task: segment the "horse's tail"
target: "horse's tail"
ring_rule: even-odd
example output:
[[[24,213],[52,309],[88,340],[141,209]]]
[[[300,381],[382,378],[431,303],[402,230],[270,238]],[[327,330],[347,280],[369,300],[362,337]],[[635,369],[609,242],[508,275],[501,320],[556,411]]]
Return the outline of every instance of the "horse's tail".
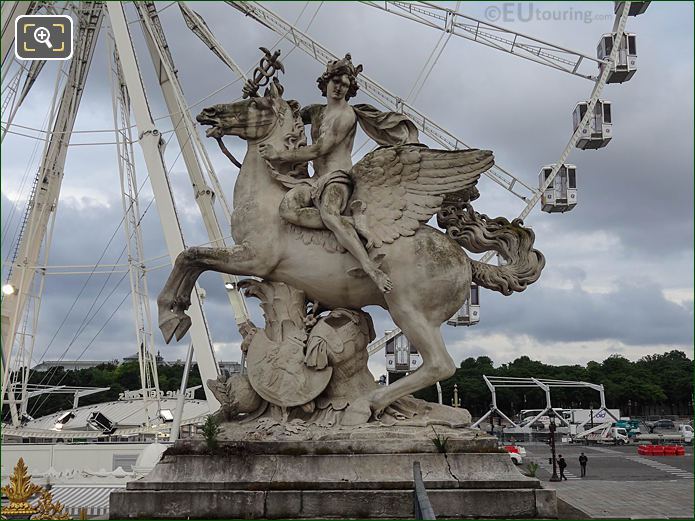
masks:
[[[521,219],[516,219],[511,222],[502,217],[492,219],[485,215],[475,212],[470,204],[466,203],[445,204],[438,214],[438,222],[448,235],[470,252],[479,253],[494,251],[500,254],[506,264],[498,266],[471,260],[473,281],[486,288],[508,295],[515,291],[520,292],[538,279],[545,264],[544,255],[532,247],[536,236],[531,229],[523,227]]]

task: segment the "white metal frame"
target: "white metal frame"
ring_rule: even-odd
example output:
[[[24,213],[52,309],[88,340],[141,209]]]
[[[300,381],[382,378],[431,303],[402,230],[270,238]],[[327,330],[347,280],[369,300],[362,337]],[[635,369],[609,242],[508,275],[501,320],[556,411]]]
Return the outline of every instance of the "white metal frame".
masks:
[[[513,426],[518,427],[518,425],[500,410],[497,405],[496,392],[496,385],[493,384],[487,376],[483,375],[483,378],[491,393],[492,400],[490,409],[484,414],[481,418],[471,425],[471,428],[476,428],[486,419],[492,414],[496,413],[512,424]]]
[[[31,62],[28,68],[24,65],[20,65],[10,81],[8,81],[2,90],[3,94],[2,108],[1,110],[4,121],[4,127],[0,136],[0,141],[3,141],[13,121],[16,114],[35,82],[43,68],[46,62],[42,60],[36,60]],[[24,77],[24,82],[20,93],[19,84]],[[4,70],[9,72],[9,64]]]
[[[136,4],[150,52],[160,74],[160,82],[170,114],[181,116],[175,123],[176,133],[188,171],[191,175],[206,226],[214,244],[224,244],[213,209],[215,193],[205,182],[199,160],[203,162],[221,199],[223,194],[186,105],[153,3]],[[140,141],[154,190],[168,248],[172,261],[185,246],[178,223],[160,148],[161,136],[155,125],[149,110],[122,5],[107,3],[106,8],[110,16],[117,48],[122,55],[125,82],[132,92],[136,123],[140,132]],[[459,20],[466,19],[476,21],[475,38],[487,40],[485,44],[515,54],[515,48],[535,55],[540,59],[534,60],[591,80],[595,77],[578,74],[577,69],[583,60],[600,61],[585,55],[479,21],[445,8],[423,2],[413,5],[400,2],[390,2],[399,9],[417,13],[415,20],[425,24],[423,16],[444,21],[443,27],[431,22],[426,24],[465,37],[471,28]],[[83,3],[83,12],[99,21],[89,34],[79,38],[77,52],[82,52],[86,59],[72,59],[79,78],[66,86],[51,140],[57,143],[57,150],[49,148],[43,161],[52,160],[50,167],[61,171],[44,206],[39,205],[44,213],[51,214],[57,202],[65,154],[85,77],[89,66],[103,9],[100,3]],[[422,132],[448,149],[469,148],[468,146],[401,99],[362,74],[359,79],[364,92],[387,107],[407,115]],[[331,52],[265,7],[255,2],[226,2],[284,37],[324,64],[337,57]],[[21,311],[35,270],[17,269],[14,274],[21,273],[16,295],[3,300],[3,370],[7,376],[11,351]],[[201,374],[208,376],[216,375],[218,370],[197,292],[194,291],[190,313],[193,323],[192,333]],[[531,187],[496,165],[486,175],[527,203],[519,218],[525,218],[544,192]],[[222,48],[202,20],[184,4],[181,9],[188,25],[231,69],[243,76],[242,71]],[[30,233],[31,239],[21,241],[21,251],[32,248],[32,255],[22,255],[19,260],[26,266],[35,266],[47,225],[46,215],[31,215],[29,222],[39,231]],[[611,69],[605,65],[596,81],[587,113],[556,164],[562,166],[579,136],[579,132],[586,124]],[[236,292],[236,279],[224,285],[235,289],[228,293],[239,325],[248,317],[243,300]],[[499,38],[493,45],[480,24],[515,35],[510,49],[504,49]],[[622,38],[631,2],[623,2],[617,10],[613,30],[617,38]],[[572,70],[558,66],[563,60],[550,57],[548,49],[576,56],[575,62],[565,60]],[[3,5],[3,11],[35,8],[35,2],[8,2]],[[69,89],[77,90],[78,94],[70,99],[70,107],[62,107]],[[369,348],[370,355],[381,348],[386,342],[378,341]],[[615,46],[611,55],[604,63],[613,63],[620,46]],[[218,402],[206,388],[206,394],[212,407]],[[3,28],[3,42],[12,35]],[[229,208],[225,201],[222,208],[228,218]],[[486,263],[495,252],[489,252],[483,259]],[[555,168],[546,183],[550,183],[557,172]],[[6,377],[3,381],[3,398],[7,381]],[[15,311],[6,317],[7,308]],[[534,43],[523,42],[524,37]],[[34,203],[32,214],[38,209]]]
[[[8,381],[12,355],[20,319],[23,316],[37,270],[33,267],[37,265],[41,248],[47,236],[49,222],[55,214],[61,188],[68,145],[93,55],[103,15],[103,7],[100,3],[84,2],[77,11],[78,18],[76,32],[78,36],[70,66],[68,77],[60,100],[59,107],[36,180],[36,191],[30,201],[31,207],[27,221],[29,225],[24,231],[18,246],[17,262],[12,266],[12,272],[7,283],[15,288],[15,293],[2,297],[2,334],[3,370],[2,393],[0,400],[4,399]],[[13,412],[13,421],[17,420]]]
[[[246,73],[233,59],[226,51],[219,41],[218,41],[201,16],[190,8],[185,1],[179,1],[178,6],[188,27],[218,58],[242,79],[246,79]]]
[[[174,132],[182,152],[182,156],[193,187],[195,199],[199,207],[208,236],[213,247],[225,247],[226,243],[218,220],[215,215],[214,202],[219,196],[228,223],[232,219],[228,204],[225,199],[214,169],[200,138],[197,127],[188,108],[183,92],[176,73],[176,69],[161,26],[154,2],[135,2],[135,6],[138,11],[146,41],[165,101],[168,110],[172,117]],[[228,274],[220,273],[224,286],[233,309],[237,326],[246,323],[249,319],[248,311],[241,292],[237,289],[238,277]],[[201,164],[203,164],[215,187],[211,188],[206,181]],[[215,378],[217,374],[205,374],[201,373],[202,378]]]
[[[35,13],[39,9],[41,2],[35,1],[3,1],[1,10],[2,20],[2,66],[4,70],[7,60],[14,55],[15,25],[15,19],[19,16]]]
[[[562,153],[558,162],[543,186],[537,189],[531,187],[496,165],[485,173],[489,177],[509,191],[525,201],[526,205],[518,218],[525,219],[541,198],[543,193],[553,180],[562,164],[564,164],[581,135],[582,129],[589,123],[589,119],[608,77],[611,67],[603,66],[599,78],[587,77],[596,81],[590,99],[587,112]],[[226,1],[228,4],[285,38],[324,65],[329,61],[337,59],[336,55],[265,6],[257,2]],[[358,82],[365,93],[389,109],[405,114],[411,119],[418,129],[437,142],[448,149],[471,148],[408,104],[401,98],[392,94],[367,76],[362,73],[358,78]],[[612,32],[616,33],[619,39],[624,32],[631,2],[623,2],[617,10]],[[598,63],[600,61],[579,53],[575,53],[578,58],[573,67],[575,73],[580,61],[586,58]],[[455,17],[460,15],[454,11],[440,8],[452,12],[447,15],[447,22],[450,31]],[[604,63],[615,63],[619,47],[614,46],[610,56]],[[481,262],[488,262],[496,253],[491,250],[482,257]],[[519,183],[528,190],[528,194],[518,193],[514,188]],[[378,341],[372,345],[383,348],[385,342]],[[369,347],[370,355],[379,349]],[[555,47],[560,50],[570,52],[570,50]],[[428,4],[431,7],[441,8]]]
[[[2,116],[5,125],[0,136],[0,142],[4,140],[6,134],[12,123],[17,112],[46,64],[46,60],[32,60],[28,66],[13,56],[14,62],[18,65],[16,73],[11,76],[12,80],[5,82],[3,89]],[[51,15],[64,15],[69,8],[71,2],[66,2],[57,9],[51,3],[34,1],[30,2],[22,1],[18,2],[4,1],[2,5],[2,18],[4,23],[2,32],[3,60],[2,64],[3,76],[7,77],[13,61],[6,59],[7,51],[13,49],[12,40],[14,39],[16,27],[10,22],[22,14],[35,14],[43,8]],[[19,87],[21,78],[25,78],[20,94]],[[9,40],[9,48],[5,43]],[[59,77],[61,73],[59,68]]]
[[[447,149],[451,150],[460,149],[467,149],[472,148],[400,97],[393,94],[368,76],[363,73],[358,76],[357,81],[364,93],[390,110],[406,115],[420,131]],[[247,2],[227,1],[226,3],[249,16],[291,42],[325,66],[330,61],[338,59],[336,55],[305,33],[301,31],[275,13],[265,5],[255,2]],[[526,201],[536,193],[536,189],[520,180],[498,165],[494,165],[491,169],[487,170],[484,174],[507,190],[521,199]]]
[[[61,385],[56,386],[52,385],[29,384],[22,387],[22,391],[26,396],[27,400],[34,397],[45,394],[73,394],[73,410],[79,406],[79,398],[108,390],[111,388],[85,387]],[[10,385],[6,391],[8,401],[11,401],[19,389],[18,385]],[[22,414],[26,414],[26,407],[23,403]]]
[[[535,194],[527,203],[523,211],[517,217],[523,221],[530,213],[533,208],[539,201],[545,191],[554,179],[562,165],[566,163],[570,153],[575,147],[577,142],[581,137],[583,129],[588,125],[597,102],[606,83],[608,77],[610,73],[611,67],[605,66],[595,84],[588,104],[586,113],[564,149],[550,175],[545,182]],[[613,32],[617,34],[618,38],[622,38],[625,28],[629,12],[630,2],[623,2],[620,7],[622,8],[617,12],[613,27]],[[607,63],[614,64],[618,54],[619,46],[614,46]],[[487,262],[496,254],[491,250],[481,258],[481,262]]]
[[[121,197],[124,214],[124,228],[128,259],[128,267],[135,328],[135,334],[144,407],[149,423],[158,418],[160,409],[158,372],[156,358],[147,277],[144,261],[144,250],[140,226],[141,218],[138,193],[139,189],[135,170],[129,94],[124,79],[118,54],[115,49],[112,34],[108,35],[111,76],[113,115],[119,172]],[[149,406],[151,396],[155,399],[156,409],[152,415]]]
[[[108,5],[115,47],[125,56],[117,59],[123,66],[114,94],[114,102],[123,113],[117,140],[129,250],[129,266],[136,318],[137,341],[143,389],[148,390],[154,386],[154,393],[143,392],[157,396],[157,369],[153,353],[152,328],[148,302],[137,208],[137,187],[134,176],[128,93],[130,89],[142,146],[167,244],[172,261],[185,246],[178,223],[161,153],[161,135],[155,127],[147,103],[128,27],[119,22],[125,19],[123,6]],[[153,1],[136,5],[145,37],[175,129],[176,135],[212,245],[225,246],[224,237],[214,211],[214,200],[219,200],[228,223],[231,216],[230,209],[184,98]],[[47,217],[54,216],[62,178],[51,184],[50,197],[42,197],[47,191],[47,182],[39,183],[45,176],[41,173],[35,181],[41,190],[30,198],[31,213],[26,218],[29,228],[23,235],[18,248],[19,260],[8,281],[16,290],[15,294],[3,298],[3,363],[4,376],[9,376],[11,351],[35,271],[42,274],[37,261],[41,244],[48,252]],[[88,23],[100,22],[104,11],[103,3],[87,3],[88,7],[81,6],[76,42],[76,54],[71,63],[71,71],[44,156],[44,162],[62,173],[67,147],[97,35]],[[219,372],[198,298],[194,298],[190,312],[199,366],[203,378],[215,378]],[[237,285],[237,276],[221,274],[238,326],[248,321],[248,311]],[[41,62],[35,62],[29,70],[21,69],[6,88],[12,88],[12,115],[20,104],[16,100],[21,79],[26,75],[24,94],[32,84],[41,69]],[[23,13],[38,9],[37,2],[9,2],[3,4],[3,14],[19,10]],[[3,43],[14,37],[13,26],[3,27]],[[213,49],[230,67],[235,63],[223,50]],[[13,395],[10,400],[14,423],[19,421],[16,411],[16,399]],[[213,410],[217,403],[213,395],[206,390],[209,404]],[[205,181],[203,170],[207,171],[215,191]],[[3,381],[3,398],[8,384],[6,377]],[[35,215],[38,209],[46,209],[45,215]],[[23,353],[16,360],[24,360],[27,353]],[[34,255],[27,255],[25,249],[31,249]],[[189,10],[192,19],[198,15]],[[219,45],[209,33],[214,45]],[[207,30],[203,21],[202,30]]]
[[[552,415],[556,417],[563,423],[569,427],[569,422],[562,417],[553,409],[551,401],[551,389],[560,387],[567,388],[589,388],[599,392],[600,400],[600,406],[596,412],[604,411],[611,417],[618,420],[606,407],[604,385],[581,381],[572,381],[527,377],[504,377],[483,375],[483,379],[491,392],[492,400],[490,409],[470,427],[477,428],[486,418],[495,413],[503,417],[515,428],[530,431],[532,425],[545,415]],[[536,416],[522,424],[518,424],[505,415],[497,406],[496,393],[496,388],[539,388],[544,392],[546,400],[545,408],[540,411]]]
[[[362,1],[361,3],[443,31],[512,55],[586,79],[594,81],[597,76],[579,72],[582,63],[589,63],[595,66],[603,62],[595,57],[563,47],[460,13],[448,8],[427,2],[400,2],[394,1],[386,2]],[[498,13],[503,12],[508,4],[500,4]]]
[[[145,94],[144,86],[141,79],[129,30],[122,3],[108,2],[106,4],[116,45],[122,66],[124,79],[128,88],[139,134],[139,140],[157,203],[157,208],[162,226],[164,237],[172,263],[185,248],[184,240],[177,216],[160,146],[162,142],[161,134],[154,123]],[[196,348],[195,353],[201,375],[218,375],[219,371],[206,322],[203,313],[198,289],[194,288],[191,297],[191,305],[188,312],[192,322],[191,337]],[[205,386],[205,394],[211,411],[219,408],[219,403],[210,390]]]

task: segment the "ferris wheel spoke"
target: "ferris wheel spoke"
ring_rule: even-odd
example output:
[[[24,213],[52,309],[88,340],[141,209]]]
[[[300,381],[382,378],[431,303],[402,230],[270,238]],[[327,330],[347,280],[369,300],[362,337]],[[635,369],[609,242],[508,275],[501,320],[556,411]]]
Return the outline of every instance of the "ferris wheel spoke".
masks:
[[[177,215],[160,145],[160,134],[153,120],[135,55],[133,43],[125,17],[124,6],[116,3],[107,3],[105,7],[108,12],[116,48],[138,131],[141,137],[139,141],[157,205],[165,241],[172,263],[185,248],[184,238]],[[213,376],[219,374],[219,367],[216,361],[209,330],[205,321],[202,308],[200,292],[195,288],[191,294],[191,303],[188,314],[192,320],[191,336],[196,347],[196,355],[201,374]],[[207,401],[211,408],[218,405],[216,398],[205,388]],[[163,55],[158,54],[165,71],[171,77]]]
[[[608,59],[608,63],[603,69],[592,90],[591,98],[587,103],[587,110],[560,156],[558,162],[554,164],[550,173],[546,178],[537,194],[529,201],[519,216],[521,220],[525,219],[540,199],[545,191],[553,182],[556,176],[566,162],[570,153],[576,145],[582,135],[582,131],[589,125],[594,109],[604,87],[612,71],[610,65],[616,62],[620,49],[620,45],[615,45],[612,50]],[[616,41],[620,42],[624,34],[630,7],[630,2],[624,2],[617,15],[613,27]],[[489,262],[496,252],[488,252],[482,257],[481,262]]]
[[[192,184],[195,190],[196,201],[201,212],[206,230],[213,245],[223,247],[225,243],[219,222],[215,216],[214,200],[219,199],[225,215],[225,221],[230,223],[231,213],[218,181],[216,173],[198,134],[192,115],[188,109],[181,86],[175,73],[176,69],[154,2],[143,2],[136,5],[153,63],[155,69],[159,71],[161,87],[169,113],[179,115],[180,120],[175,126],[174,133],[179,143],[183,159]],[[234,311],[236,323],[240,325],[248,321],[248,310],[242,295],[236,288],[237,277],[231,275],[221,274],[229,299]],[[203,19],[182,3],[182,12],[200,27],[207,28]],[[219,52],[220,46],[215,46],[217,50],[216,54],[232,69],[243,75],[243,72],[228,55]],[[214,43],[214,36],[208,31],[197,35],[207,37],[209,43]],[[206,181],[204,173],[210,178],[211,184],[217,188],[210,187]]]
[[[484,173],[487,177],[524,201],[525,207],[519,218],[526,218],[564,166],[581,133],[590,124],[590,116],[601,101],[599,97],[618,55],[618,48],[625,32],[626,19],[632,8],[629,1],[617,6],[612,35],[603,35],[617,44],[597,58],[518,33],[428,2],[378,2],[364,1],[367,5],[440,31],[441,36],[406,99],[394,95],[369,77],[361,75],[358,80],[364,93],[388,109],[405,114],[424,135],[448,150],[471,148],[412,105],[414,98],[426,82],[446,44],[453,35],[595,82],[590,101],[582,102],[586,109],[583,117],[578,119],[571,139],[539,188],[532,187],[497,165]],[[176,70],[153,2],[143,2],[135,5],[139,18],[126,25],[124,13],[120,6],[67,2],[63,10],[72,9],[80,13],[79,28],[87,27],[76,39],[76,57],[72,62],[67,82],[52,132],[47,133],[44,157],[38,179],[49,178],[49,188],[46,196],[31,195],[31,212],[46,211],[52,201],[57,203],[64,164],[64,148],[68,145],[104,9],[118,18],[119,46],[128,54],[127,81],[134,90],[138,99],[134,112],[142,127],[155,131],[135,61],[128,26],[140,22],[171,116],[181,116],[173,131],[180,145],[182,157],[196,177],[195,186],[205,186],[203,214],[206,226],[212,230],[210,242],[218,245],[225,240],[215,219],[214,198],[216,193],[228,220],[230,212],[211,163],[197,133],[176,74]],[[337,57],[307,34],[259,3],[228,1],[230,5],[280,35],[324,65]],[[4,132],[12,125],[12,117],[40,72],[43,62],[35,62],[4,81],[3,115],[10,114]],[[181,2],[179,6],[188,27],[231,69],[242,78],[247,75],[224,50],[200,16]],[[17,275],[11,274],[19,295],[19,304],[11,306],[13,314],[11,322],[3,315],[3,341],[9,329],[15,337],[17,308],[25,307],[30,279],[39,263],[27,261],[24,265],[17,264]],[[26,233],[20,233],[20,250],[33,249],[50,238],[45,215],[32,215]],[[146,134],[145,164],[157,172],[160,193],[167,173],[164,164],[154,164],[160,142]],[[3,20],[15,18],[4,16],[9,10],[51,8],[61,4],[34,2],[3,2]],[[122,121],[123,135],[117,137],[128,150],[122,157],[125,164],[133,158],[131,128]],[[3,72],[8,73],[13,65],[6,60],[10,33],[3,22]],[[401,331],[397,329],[368,347],[370,355],[379,350]],[[229,275],[224,280],[225,288],[236,296],[236,279]],[[194,311],[193,324],[205,328],[202,311]],[[239,299],[237,317],[247,317],[244,301]],[[207,371],[215,365],[214,356],[205,355]],[[598,65],[601,72],[597,76],[582,72]],[[129,222],[135,227],[140,220],[134,213]],[[3,352],[3,370],[9,369],[8,359]],[[207,191],[205,171],[214,188]],[[488,262],[494,253],[489,253],[481,259]],[[134,252],[143,246],[134,243]],[[12,350],[12,341],[3,346]],[[70,100],[65,94],[74,91]],[[142,252],[133,256],[142,259]],[[3,379],[3,394],[7,385]],[[136,275],[144,277],[144,270]]]
[[[28,300],[36,271],[25,267],[37,265],[41,247],[45,242],[50,219],[55,215],[64,174],[67,146],[77,116],[77,112],[93,55],[103,15],[102,4],[86,4],[77,11],[76,27],[79,37],[70,65],[69,78],[64,87],[50,137],[47,141],[37,179],[42,179],[40,189],[31,195],[30,211],[25,220],[30,224],[23,232],[17,247],[19,263],[15,265],[7,284],[17,290],[3,299],[2,320],[3,325],[2,332],[3,364],[4,376],[2,386],[4,396],[12,352],[17,333],[18,320],[23,316]]]
[[[226,65],[242,79],[246,79],[246,73],[234,60],[218,41],[201,16],[190,8],[186,2],[180,2],[178,6],[187,26],[199,39],[205,43],[214,54]]]
[[[580,71],[580,66],[584,63],[590,63],[593,68],[603,61],[583,53],[565,48],[516,31],[511,30],[428,2],[378,2],[365,0],[360,3],[372,7],[486,46],[567,73],[586,79],[596,81],[596,75]]]
[[[37,13],[43,2],[33,1],[29,2],[17,1],[4,1],[2,4],[2,60],[3,77],[7,74],[6,68],[11,63],[7,61],[13,51],[15,36],[14,20],[19,16]]]
[[[399,112],[409,117],[413,123],[419,130],[439,144],[449,150],[460,149],[467,149],[471,147],[435,122],[400,97],[393,94],[378,83],[364,74],[360,74],[357,80],[363,92],[385,107],[393,111]],[[267,7],[256,2],[244,2],[229,1],[225,2],[278,34],[283,36],[305,52],[324,65],[333,60],[337,60],[337,56],[306,34],[302,32]],[[533,188],[497,165],[495,165],[483,174],[505,188],[525,202],[537,195],[537,189]]]

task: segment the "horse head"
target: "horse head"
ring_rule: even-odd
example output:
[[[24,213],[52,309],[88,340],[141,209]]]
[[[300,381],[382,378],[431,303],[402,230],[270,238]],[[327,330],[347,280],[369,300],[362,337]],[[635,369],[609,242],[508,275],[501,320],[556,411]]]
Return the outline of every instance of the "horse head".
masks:
[[[299,104],[293,100],[285,101],[282,97],[282,89],[277,83],[272,83],[263,96],[257,96],[230,104],[219,104],[203,109],[196,119],[200,124],[212,126],[206,132],[207,137],[221,138],[226,135],[236,136],[251,142],[256,142],[264,140],[277,130],[282,130],[284,135],[295,133],[300,129],[303,136],[303,126],[299,112]]]

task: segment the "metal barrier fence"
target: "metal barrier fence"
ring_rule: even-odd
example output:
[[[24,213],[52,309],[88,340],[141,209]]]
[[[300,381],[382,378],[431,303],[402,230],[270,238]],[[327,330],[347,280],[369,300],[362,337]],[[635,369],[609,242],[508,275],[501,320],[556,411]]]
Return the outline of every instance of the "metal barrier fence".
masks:
[[[436,520],[436,517],[433,511],[422,477],[421,469],[419,461],[415,461],[413,464],[414,488],[414,515],[415,519],[430,520]]]

